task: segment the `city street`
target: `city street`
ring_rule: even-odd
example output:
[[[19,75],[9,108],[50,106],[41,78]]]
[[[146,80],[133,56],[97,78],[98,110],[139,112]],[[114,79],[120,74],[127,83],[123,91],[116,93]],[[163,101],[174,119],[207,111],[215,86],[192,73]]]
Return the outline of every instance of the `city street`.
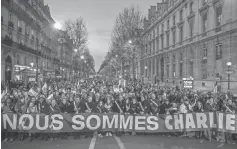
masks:
[[[201,144],[199,140],[192,138],[188,139],[172,137],[168,138],[169,137],[157,136],[126,136],[118,137],[114,136],[112,137],[102,137],[104,138],[94,137],[92,138],[74,140],[74,139],[63,140],[47,141],[34,140],[33,142],[29,143],[27,140],[22,142],[18,141],[14,141],[13,143],[8,143],[2,144],[2,148],[7,149],[16,149],[14,148],[23,149],[78,149],[215,149],[219,148],[230,149],[235,149],[237,144],[225,144],[224,146],[220,146],[220,143],[215,141],[211,142],[205,141]]]

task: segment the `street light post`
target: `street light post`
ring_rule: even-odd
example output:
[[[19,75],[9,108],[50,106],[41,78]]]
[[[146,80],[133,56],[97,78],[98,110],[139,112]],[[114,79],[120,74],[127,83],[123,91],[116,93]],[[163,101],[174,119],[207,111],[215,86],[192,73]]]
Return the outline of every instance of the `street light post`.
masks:
[[[230,68],[232,64],[231,62],[227,62],[228,70],[227,69],[228,81],[228,94],[230,97],[230,76],[231,72]]]

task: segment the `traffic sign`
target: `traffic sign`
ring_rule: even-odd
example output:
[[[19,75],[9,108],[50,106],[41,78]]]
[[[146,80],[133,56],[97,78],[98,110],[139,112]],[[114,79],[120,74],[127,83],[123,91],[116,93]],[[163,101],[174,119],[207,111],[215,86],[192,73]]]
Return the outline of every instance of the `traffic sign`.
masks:
[[[226,74],[232,74],[236,72],[233,70],[226,70],[226,72],[225,70]]]

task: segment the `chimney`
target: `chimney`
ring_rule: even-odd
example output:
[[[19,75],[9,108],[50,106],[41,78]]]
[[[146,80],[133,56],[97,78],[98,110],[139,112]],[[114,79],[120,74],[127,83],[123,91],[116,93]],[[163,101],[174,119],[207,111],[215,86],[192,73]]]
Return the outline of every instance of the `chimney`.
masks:
[[[151,9],[148,9],[148,19],[150,22],[151,18]]]
[[[48,5],[45,5],[46,12],[47,11],[50,15],[50,9]]]
[[[145,18],[144,18],[143,22],[143,26],[144,30],[149,27],[150,23],[150,21]]]
[[[151,17],[155,17],[154,16],[156,12],[156,6],[151,6],[150,11],[151,9]]]

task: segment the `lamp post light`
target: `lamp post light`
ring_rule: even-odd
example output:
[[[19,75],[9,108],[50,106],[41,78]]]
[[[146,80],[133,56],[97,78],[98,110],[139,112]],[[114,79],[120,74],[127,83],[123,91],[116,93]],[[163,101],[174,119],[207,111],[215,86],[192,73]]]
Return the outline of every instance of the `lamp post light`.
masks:
[[[31,64],[30,62],[31,67],[35,66],[34,65],[33,61]]]
[[[232,64],[231,62],[227,62],[226,64],[228,67],[227,73],[228,75],[228,94],[230,97],[230,76],[231,72],[230,68]]]

